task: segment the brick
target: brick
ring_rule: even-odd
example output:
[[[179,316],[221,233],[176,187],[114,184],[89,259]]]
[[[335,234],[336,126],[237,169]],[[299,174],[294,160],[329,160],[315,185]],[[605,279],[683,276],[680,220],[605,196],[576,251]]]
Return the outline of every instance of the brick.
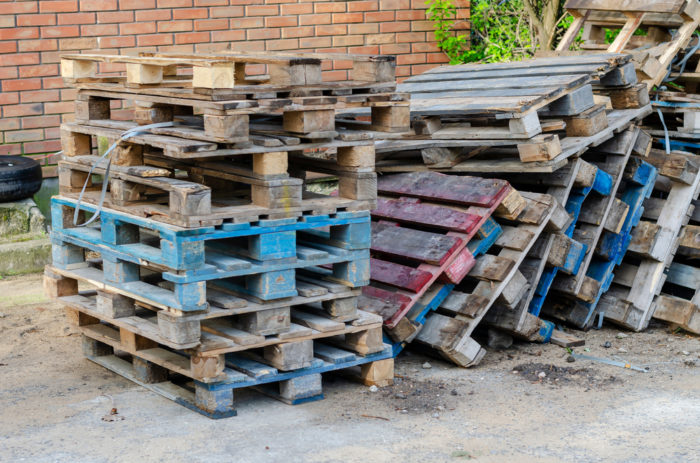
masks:
[[[280,5],[280,15],[305,15],[310,14],[314,12],[314,6],[310,3],[300,3],[296,4],[286,4]]]
[[[300,48],[305,49],[315,49],[325,47],[331,47],[331,37],[314,37],[312,38],[299,38],[299,44]]]
[[[280,29],[276,28],[254,29],[247,31],[247,39],[252,40],[260,40],[279,39],[281,34],[280,33]]]
[[[36,53],[23,53],[21,54],[8,55],[2,57],[2,64],[7,66],[28,65],[39,64],[39,55]]]
[[[380,53],[379,48],[379,46],[361,46],[359,47],[349,47],[348,49],[348,53],[355,54],[378,54]]]
[[[34,141],[42,140],[44,137],[44,131],[41,129],[37,129],[33,130],[25,130],[9,132],[5,132],[5,143],[18,143]]]
[[[395,55],[405,53],[411,53],[411,44],[405,43],[399,44],[391,43],[388,44],[384,44],[380,46],[380,54],[386,54]]]
[[[44,89],[57,88],[64,88],[65,84],[62,77],[57,76],[55,77],[46,77],[42,78],[42,86]]]
[[[233,6],[229,7],[212,7],[210,10],[210,18],[233,17],[239,17],[244,16],[244,8],[241,6]]]
[[[117,10],[118,6],[117,0],[80,0],[80,11],[94,11]]]
[[[57,64],[43,64],[45,65],[25,66],[20,67],[19,72],[19,77],[22,78],[34,77],[45,76],[54,76],[59,73]]]
[[[440,49],[438,48],[436,43],[432,42],[420,42],[411,44],[411,52],[440,52]]]
[[[181,33],[175,34],[175,43],[178,44],[201,43],[210,41],[210,32],[189,32],[185,33]]]
[[[395,15],[393,11],[381,11],[377,12],[369,12],[365,13],[365,22],[381,22],[392,21],[395,19]]]
[[[185,9],[179,9],[173,10],[173,19],[205,19],[209,17],[209,10],[206,8],[189,8]]]
[[[279,16],[277,17],[264,17],[265,23],[265,27],[290,27],[298,25],[298,16]]]
[[[342,24],[338,24],[334,25],[328,25],[316,26],[316,36],[330,35],[335,36],[342,35],[347,33],[347,26]]]
[[[38,10],[38,1],[25,1],[23,2],[13,2],[11,3],[7,2],[2,6],[2,10],[4,14],[13,14],[32,13],[36,13]],[[41,2],[44,3],[49,3],[47,2]]]
[[[24,119],[14,118],[0,118],[0,131],[14,130],[18,130],[20,127],[20,121]],[[23,118],[26,119],[28,118]]]
[[[41,141],[26,143],[24,144],[23,149],[25,154],[46,153],[53,153],[57,152],[61,150],[61,144],[60,140],[49,140],[45,141]]]
[[[245,40],[246,31],[242,30],[227,30],[223,31],[211,31],[212,42],[228,41],[233,42],[241,41]],[[256,51],[257,50],[249,49],[252,51]]]
[[[80,36],[80,30],[79,26],[75,25],[69,25],[65,26],[45,26],[41,28],[41,37],[45,38],[77,37]]]
[[[4,91],[0,93],[0,105],[9,105],[18,104],[19,102],[19,93],[15,92],[4,92]]]
[[[77,95],[77,89],[70,88],[68,89],[64,89],[60,90],[60,99],[63,100],[75,100]]]
[[[237,41],[239,42],[234,42],[230,44],[231,50],[234,51],[265,51],[265,41]],[[212,35],[218,34],[217,32],[213,32]]]
[[[233,18],[230,20],[232,29],[246,29],[260,27],[264,27],[264,18],[260,17],[254,18]]]
[[[226,0],[194,0],[194,6],[215,6],[228,5],[230,1]]]
[[[359,23],[364,21],[364,17],[363,13],[359,13],[337,13],[332,15],[332,23]]]
[[[65,102],[47,103],[44,104],[44,113],[49,114],[64,113],[73,112],[75,108],[74,106],[74,102],[70,101],[63,101]]]
[[[380,32],[384,33],[399,32],[406,32],[411,30],[411,22],[405,21],[403,22],[390,22],[380,23]]]
[[[413,21],[410,23],[412,32],[413,31],[433,31],[435,27],[433,21],[424,20],[422,21]]]
[[[246,7],[245,12],[246,16],[271,16],[279,14],[279,9],[278,5],[250,5]],[[216,9],[213,7],[212,11]]]
[[[142,47],[149,46],[172,45],[174,40],[172,34],[155,34],[153,35],[146,35],[137,37],[137,46]]]
[[[157,0],[157,8],[185,8],[194,6],[192,0]]]
[[[415,75],[423,73],[427,71],[436,67],[436,65],[434,64],[421,64],[419,65],[412,65],[411,67],[411,71],[413,75]]]
[[[21,79],[11,80],[6,80],[2,82],[2,91],[13,91],[36,90],[42,88],[41,79],[37,78],[25,78]]]
[[[427,53],[426,56],[426,62],[429,63],[445,63],[449,61],[447,57],[444,53],[440,52],[438,53]]]
[[[303,15],[299,16],[299,25],[318,25],[331,24],[331,14],[312,14],[310,15]]]
[[[379,32],[379,23],[365,23],[361,24],[348,24],[348,34],[375,34]]]
[[[396,11],[395,16],[396,16],[396,20],[401,21],[405,21],[422,20],[426,19],[426,15],[424,11],[407,10],[405,11]]]
[[[58,24],[61,25],[86,24],[94,24],[96,20],[96,13],[64,13],[58,15]]]
[[[16,26],[16,15],[0,15],[0,28],[11,28]]]
[[[197,31],[220,30],[228,29],[229,25],[229,19],[225,18],[219,18],[221,19],[216,19],[194,20],[194,30]]]
[[[10,66],[6,67],[0,67],[0,80],[10,79],[17,78],[18,76],[18,68],[15,66]]]
[[[4,145],[0,145],[0,155],[17,155],[22,154],[22,146],[19,144],[6,144]]]
[[[98,37],[98,45],[100,49],[117,48],[125,48],[132,47],[136,46],[136,38],[133,36],[117,36],[113,37]]]
[[[390,33],[385,34],[375,34],[367,35],[365,41],[366,45],[379,45],[384,44],[395,43],[396,34]]]
[[[289,38],[310,37],[314,36],[314,26],[302,26],[300,27],[290,27],[281,29],[282,34],[282,38]]]
[[[410,0],[410,9],[416,10],[423,9],[427,9],[428,7],[424,0]],[[458,10],[463,9],[465,8],[458,8]]]
[[[407,42],[423,42],[426,40],[426,36],[425,32],[408,32],[404,33],[396,33],[396,43]]]
[[[13,53],[17,52],[17,45],[19,44],[16,42],[0,42],[0,54],[9,53]],[[18,43],[25,42],[23,41],[22,41]],[[24,50],[19,50],[22,51],[26,51]],[[30,50],[25,50],[28,51],[32,51]]]
[[[46,140],[53,139],[59,139],[60,137],[60,127],[48,127],[44,129],[44,130],[45,136],[44,134]],[[55,116],[48,116],[50,117],[54,117]],[[61,116],[57,116],[55,117],[60,117]]]
[[[20,95],[21,103],[33,103],[55,101],[60,101],[60,95],[59,91],[55,89],[47,90],[23,91]]]
[[[13,40],[30,39],[34,39],[39,37],[39,27],[24,27],[22,28],[6,28],[0,29],[0,40]]]
[[[16,17],[17,25],[19,27],[33,26],[50,25],[56,25],[56,15],[52,14],[32,14],[30,15],[20,15]]]
[[[346,12],[348,7],[346,3],[355,3],[353,2],[314,2],[314,13],[333,13]]]
[[[418,64],[422,64],[426,63],[426,55],[423,53],[412,53],[408,54],[404,54],[396,56],[396,61],[397,65]]]
[[[74,38],[58,39],[59,50],[75,50],[97,48],[98,46],[97,39],[93,37],[94,38]]]
[[[324,81],[343,81],[348,79],[347,73],[348,72],[343,70],[339,70],[337,71],[328,71],[324,73],[323,78],[324,76]]]
[[[378,1],[353,1],[348,3],[348,12],[363,11],[375,11],[379,9]]]
[[[338,36],[334,36],[332,42],[333,46],[355,46],[364,44],[364,36],[360,35],[342,35]]]
[[[120,26],[120,35],[136,35],[147,34],[156,32],[156,22],[140,22],[142,23],[122,24]]]
[[[381,0],[379,7],[380,10],[405,10],[410,9],[411,5],[410,0]]]
[[[172,17],[172,10],[166,9],[160,10],[144,10],[135,12],[135,20],[138,22],[145,21],[149,21],[170,20]]]
[[[13,117],[30,116],[39,115],[43,114],[43,105],[39,103],[33,104],[23,104],[8,106],[4,106],[2,109],[2,113],[3,117]]]
[[[129,10],[148,9],[152,9],[156,8],[156,4],[155,0],[119,0],[119,6],[121,10]]]
[[[134,22],[134,11],[109,11],[107,12],[97,12],[97,23],[119,23]]]
[[[299,48],[299,43],[298,39],[284,39],[280,40],[268,41],[265,45],[267,50],[273,51],[280,50],[291,50]]]
[[[119,24],[95,24],[93,25],[82,25],[80,28],[80,32],[81,36],[98,36],[102,37],[104,36],[119,35]]]
[[[158,32],[184,32],[193,30],[193,24],[191,20],[175,20],[171,21],[163,22],[158,22],[157,26],[158,28]]]

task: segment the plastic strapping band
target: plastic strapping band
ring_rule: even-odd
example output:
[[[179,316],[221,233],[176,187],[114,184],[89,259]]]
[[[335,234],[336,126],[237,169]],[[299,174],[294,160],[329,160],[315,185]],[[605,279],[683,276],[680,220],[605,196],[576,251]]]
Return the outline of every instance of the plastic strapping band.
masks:
[[[667,154],[670,154],[671,149],[670,148],[670,138],[667,126],[662,112],[660,107],[657,107],[656,109],[663,128],[664,130],[664,134],[665,150]],[[659,100],[659,95],[657,92],[656,98],[656,102],[660,101]],[[659,90],[663,91],[667,88],[662,86]]]
[[[697,32],[695,33],[698,38],[698,43],[687,51],[683,59],[677,63],[672,62],[669,66],[667,73],[663,80],[665,82],[672,82],[682,75],[689,60],[700,48],[700,33]],[[677,76],[670,78],[670,74],[672,73],[672,67],[675,65],[681,65]]]
[[[120,143],[134,136],[147,133],[150,129],[174,126],[177,123],[171,122],[162,122],[153,124],[135,127],[124,132],[119,139],[108,148],[91,167],[88,173],[84,184],[81,190],[74,213],[73,222],[74,226],[82,227],[90,224],[100,216],[104,201],[106,196],[106,192],[110,174],[111,164],[111,154]],[[108,160],[104,175],[100,198],[97,209],[89,220],[82,224],[77,224],[81,206],[82,200],[88,184],[89,183],[93,172],[99,163],[103,158],[108,158]]]

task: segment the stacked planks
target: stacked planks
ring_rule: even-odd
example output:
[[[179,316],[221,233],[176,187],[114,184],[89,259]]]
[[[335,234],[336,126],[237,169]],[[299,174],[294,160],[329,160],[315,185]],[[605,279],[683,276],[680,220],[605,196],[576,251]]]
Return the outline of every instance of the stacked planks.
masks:
[[[323,398],[321,373],[338,370],[354,374],[366,384],[386,385],[393,380],[392,347],[382,341],[382,318],[357,308],[361,288],[369,282],[371,226],[369,212],[378,203],[373,142],[366,133],[335,129],[336,110],[356,106],[370,108],[373,131],[401,132],[402,116],[409,112],[406,97],[395,92],[394,58],[385,56],[244,54],[190,55],[144,53],[136,57],[85,54],[63,56],[61,66],[65,80],[78,89],[75,121],[61,127],[64,159],[59,163],[60,195],[52,199],[53,264],[45,269],[46,292],[61,301],[82,333],[84,353],[89,359],[168,398],[212,418],[235,415],[234,390],[251,387],[291,404]],[[321,64],[337,60],[353,62],[353,79],[346,82],[323,82]],[[334,195],[310,191],[309,171],[335,175],[339,185]],[[92,289],[78,291],[78,283]]]

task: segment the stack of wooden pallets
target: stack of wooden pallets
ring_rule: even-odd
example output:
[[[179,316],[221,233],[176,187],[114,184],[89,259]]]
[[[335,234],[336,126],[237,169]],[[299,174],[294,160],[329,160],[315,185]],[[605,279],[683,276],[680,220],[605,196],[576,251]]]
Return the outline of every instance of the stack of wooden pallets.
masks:
[[[214,418],[235,414],[233,390],[253,386],[286,402],[297,403],[322,398],[321,373],[335,370],[353,372],[367,384],[388,384],[393,378],[392,350],[382,339],[382,318],[357,308],[361,288],[370,281],[370,211],[377,203],[373,141],[364,133],[335,129],[336,110],[356,106],[371,108],[373,130],[401,131],[400,115],[408,112],[407,98],[395,92],[394,59],[382,56],[238,54],[202,55],[143,55],[136,57],[97,55],[64,55],[61,66],[66,81],[78,88],[75,121],[61,126],[64,158],[59,164],[60,196],[52,199],[53,264],[46,269],[46,290],[64,304],[83,335],[84,352],[90,359],[181,404]],[[346,60],[353,65],[353,81],[323,82],[320,69],[325,60]],[[323,195],[308,191],[305,177],[309,171],[335,175],[339,185],[336,195]],[[90,290],[78,292],[79,283]]]

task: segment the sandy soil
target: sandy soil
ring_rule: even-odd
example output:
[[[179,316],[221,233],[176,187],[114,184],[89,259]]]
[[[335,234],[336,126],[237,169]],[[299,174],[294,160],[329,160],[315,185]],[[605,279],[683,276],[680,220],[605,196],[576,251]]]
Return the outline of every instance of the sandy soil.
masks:
[[[40,275],[0,280],[0,462],[344,462],[452,462],[471,460],[485,462],[700,462],[700,344],[698,338],[672,332],[664,325],[655,325],[647,332],[618,338],[619,329],[609,328],[585,334],[588,349],[576,348],[575,353],[626,361],[650,369],[643,373],[584,360],[568,363],[566,350],[552,345],[518,344],[506,351],[489,352],[481,366],[467,371],[412,352],[397,359],[396,385],[376,391],[341,378],[324,377],[325,400],[293,407],[246,390],[237,395],[238,417],[212,421],[150,392],[82,358],[79,336],[68,326],[61,308],[43,298]],[[124,419],[107,423],[101,419],[114,405]],[[432,368],[422,368],[427,360]]]

